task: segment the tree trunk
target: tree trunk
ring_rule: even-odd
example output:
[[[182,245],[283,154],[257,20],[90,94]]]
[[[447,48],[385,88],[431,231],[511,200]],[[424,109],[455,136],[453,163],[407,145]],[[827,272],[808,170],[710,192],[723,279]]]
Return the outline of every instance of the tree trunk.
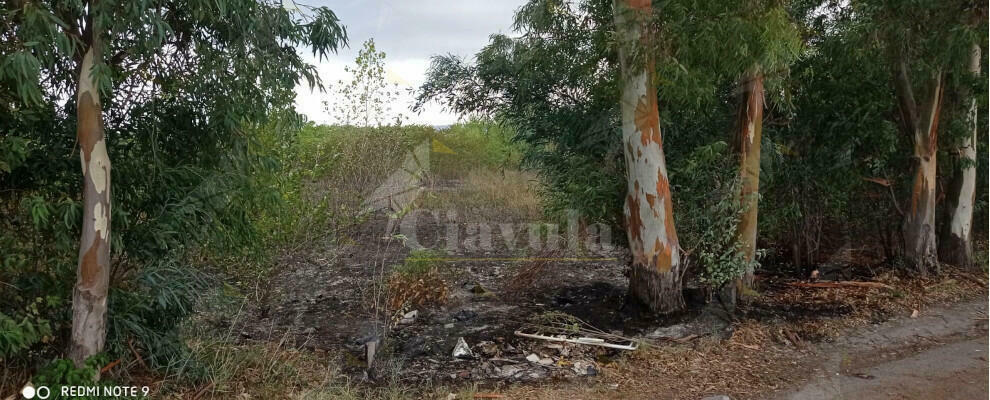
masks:
[[[753,289],[754,272],[751,264],[755,256],[758,227],[757,220],[758,211],[762,124],[764,103],[763,73],[755,72],[746,76],[740,84],[741,95],[740,107],[738,111],[738,125],[739,133],[736,137],[737,150],[739,154],[740,167],[739,172],[741,180],[740,200],[743,211],[737,229],[737,236],[740,247],[744,254],[745,260],[749,264],[736,283],[739,295],[744,295]]]
[[[905,63],[900,63],[895,83],[904,130],[909,130],[913,140],[913,157],[916,163],[911,195],[910,208],[906,210],[903,231],[906,261],[923,276],[938,272],[935,221],[935,210],[936,166],[938,123],[943,91],[943,82],[942,73],[935,74],[928,86],[929,91],[920,106],[916,105],[907,74],[907,67]]]
[[[631,295],[649,306],[654,312],[668,313],[684,309],[684,300],[681,289],[682,268],[673,217],[672,202],[663,153],[656,93],[654,86],[654,66],[650,56],[650,36],[647,31],[651,11],[650,0],[616,0],[613,9],[620,44],[619,49],[622,75],[621,104],[622,139],[627,170],[627,193],[624,209],[624,217],[632,260],[629,289]]]
[[[971,233],[976,191],[976,155],[977,135],[979,130],[977,118],[978,105],[975,96],[970,100],[969,121],[971,128],[971,133],[956,150],[958,161],[954,164],[958,166],[955,172],[947,194],[947,216],[949,221],[944,227],[943,233],[939,240],[939,256],[942,261],[959,266],[972,266],[973,252]],[[981,69],[981,50],[978,44],[974,44],[971,55],[970,72],[978,77]]]
[[[77,139],[79,144],[83,181],[83,220],[76,282],[73,292],[73,310],[71,342],[68,356],[80,367],[88,357],[103,351],[106,336],[107,304],[110,264],[110,217],[111,213],[110,180],[110,163],[106,147],[98,86],[91,74],[94,64],[100,59],[102,51],[98,33],[94,27],[88,49],[84,56],[79,72],[79,83],[77,97]]]

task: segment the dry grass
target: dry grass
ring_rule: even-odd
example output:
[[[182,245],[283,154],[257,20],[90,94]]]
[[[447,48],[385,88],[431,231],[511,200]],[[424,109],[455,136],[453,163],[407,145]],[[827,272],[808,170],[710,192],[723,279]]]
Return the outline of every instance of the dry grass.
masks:
[[[366,195],[375,189],[392,173],[397,169],[412,146],[411,134],[400,131],[392,131],[387,129],[350,131],[341,129],[327,132],[327,136],[309,145],[313,153],[307,157],[310,165],[302,169],[313,172],[306,191],[313,199],[328,198],[332,210],[344,208],[351,210],[357,210]]]
[[[414,275],[392,274],[387,283],[387,299],[388,309],[400,312],[409,308],[414,308],[422,306],[442,305],[448,299],[448,284],[438,271],[430,271],[424,274]]]
[[[511,221],[538,221],[543,217],[542,209],[535,186],[537,178],[532,173],[515,170],[498,171],[487,169],[475,168],[466,172],[460,181],[460,187],[450,188],[436,187],[421,202],[422,207],[437,210],[455,210],[458,216],[469,221],[497,223]]]
[[[521,294],[539,286],[550,279],[553,276],[547,272],[552,268],[554,263],[553,259],[562,256],[563,251],[558,249],[542,251],[531,260],[521,264],[514,272],[502,290],[508,298],[522,298]]]
[[[409,386],[387,379],[374,385],[352,380],[340,372],[343,365],[350,361],[344,356],[319,350],[302,350],[284,347],[276,343],[242,345],[199,342],[193,344],[193,350],[206,358],[215,373],[207,381],[195,386],[182,387],[164,394],[159,390],[169,382],[152,383],[153,397],[168,399],[213,399],[260,400],[295,399],[318,400],[326,399],[343,400],[352,399],[389,400],[434,398],[443,400],[449,392],[457,393],[462,398],[472,398],[476,387],[470,386],[458,389],[441,386],[425,388]]]
[[[734,324],[733,334],[726,340],[703,338],[687,344],[672,344],[646,348],[632,353],[616,362],[602,365],[602,378],[596,382],[533,386],[514,386],[503,393],[509,399],[588,399],[611,398],[636,399],[696,399],[715,394],[726,394],[734,398],[756,398],[804,380],[819,358],[813,343],[832,340],[856,327],[885,320],[895,316],[909,316],[915,310],[924,310],[933,306],[987,297],[986,277],[977,277],[968,272],[948,267],[940,277],[926,279],[907,277],[894,273],[882,274],[877,280],[892,286],[897,290],[850,288],[817,289],[783,286],[764,293],[757,301],[771,309],[792,309],[798,306],[803,312],[768,320],[744,319]],[[841,315],[827,315],[826,310],[844,310]],[[823,310],[820,315],[811,310]]]
[[[788,328],[802,339],[827,340],[835,338],[847,329],[883,321],[898,315],[909,315],[915,310],[923,311],[927,308],[935,305],[958,302],[986,294],[986,285],[977,280],[969,273],[955,267],[945,266],[941,276],[928,278],[920,278],[893,271],[883,273],[876,277],[876,281],[892,286],[895,290],[854,288],[836,288],[826,289],[779,286],[756,299],[757,306],[769,310],[797,310],[801,315],[783,319]]]
[[[715,394],[725,394],[741,399],[758,397],[802,382],[820,359],[814,342],[827,341],[857,326],[941,304],[962,301],[986,295],[986,286],[970,273],[950,268],[939,278],[919,279],[892,273],[879,276],[877,280],[895,287],[895,291],[867,288],[802,288],[783,285],[771,287],[757,300],[760,305],[777,309],[800,307],[803,311],[766,319],[746,318],[734,324],[733,334],[727,339],[704,337],[689,342],[647,346],[611,361],[600,362],[600,376],[589,380],[522,385],[484,389],[483,392],[496,392],[510,399],[591,399],[612,398],[635,399],[696,399]],[[387,381],[374,385],[350,381],[338,371],[347,359],[330,353],[286,348],[279,343],[260,345],[238,345],[222,342],[195,342],[191,347],[214,371],[204,398],[233,399],[385,399],[444,398],[453,391],[459,399],[471,399],[477,387],[469,385],[459,388],[410,386],[404,383]],[[201,384],[181,391],[167,398],[188,398],[207,386]],[[519,272],[525,277],[528,270],[539,271],[540,267],[535,265]],[[832,315],[827,310],[844,310],[842,314]],[[820,315],[809,310],[821,310]]]

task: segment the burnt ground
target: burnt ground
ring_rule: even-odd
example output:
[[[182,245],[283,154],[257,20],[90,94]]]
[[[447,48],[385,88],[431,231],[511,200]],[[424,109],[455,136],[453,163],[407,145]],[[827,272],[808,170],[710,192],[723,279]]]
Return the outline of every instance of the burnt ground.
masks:
[[[815,343],[830,343],[851,327],[877,323],[933,302],[950,302],[986,291],[984,285],[962,279],[912,280],[895,273],[876,274],[874,268],[851,265],[828,266],[843,278],[880,281],[897,286],[895,292],[875,289],[804,289],[787,285],[795,280],[794,272],[767,267],[758,275],[762,296],[729,314],[690,287],[685,290],[690,310],[674,316],[656,316],[626,297],[626,255],[621,248],[597,254],[577,252],[512,250],[496,239],[494,249],[443,253],[437,280],[426,281],[442,294],[440,301],[391,307],[389,279],[411,254],[402,237],[388,233],[388,215],[378,211],[346,230],[327,248],[283,256],[272,277],[259,288],[261,293],[245,303],[240,313],[216,322],[219,328],[232,331],[240,344],[275,344],[327,355],[350,380],[374,385],[399,383],[422,387],[471,384],[496,389],[508,384],[563,385],[565,394],[573,384],[624,385],[636,390],[626,398],[657,390],[650,381],[631,383],[621,378],[645,365],[656,370],[678,364],[676,380],[665,374],[654,377],[673,398],[695,398],[700,394],[727,393],[736,398],[753,398],[803,382],[819,358],[811,348]],[[648,351],[632,352],[588,345],[558,344],[515,336],[514,331],[561,314],[571,316],[607,334],[642,340],[652,345]],[[427,246],[439,244],[427,238],[442,236],[449,227],[427,218],[419,223],[417,235]],[[719,375],[739,367],[760,371],[746,381]],[[473,353],[468,357],[454,357],[451,352],[462,337]],[[377,342],[373,366],[367,369],[367,342]],[[696,355],[684,359],[683,347]],[[739,355],[728,350],[758,353]],[[414,310],[415,318],[402,319]]]
[[[574,360],[589,365],[617,356],[623,351],[590,346],[543,346],[550,343],[517,337],[512,333],[531,322],[533,317],[553,312],[565,313],[607,333],[630,337],[647,335],[659,326],[680,323],[691,314],[659,318],[626,297],[625,256],[621,250],[591,256],[560,251],[540,252],[529,258],[496,242],[496,248],[486,251],[467,251],[445,254],[440,268],[447,298],[438,304],[409,305],[397,310],[387,310],[387,278],[411,253],[401,240],[385,234],[389,217],[379,212],[349,231],[344,245],[324,253],[287,257],[268,285],[267,303],[246,304],[243,317],[234,328],[244,342],[287,340],[289,345],[332,353],[343,352],[344,371],[357,378],[373,380],[397,374],[400,380],[417,382],[460,381],[530,381],[589,374],[574,372]],[[370,375],[365,375],[366,353],[364,342],[376,335],[383,340]],[[476,356],[460,360],[450,355],[458,339],[463,337]],[[555,365],[546,366],[527,362],[525,358],[532,353],[555,361]],[[420,224],[420,238],[430,231],[447,229],[428,221]],[[411,310],[417,314],[412,323],[398,321]]]

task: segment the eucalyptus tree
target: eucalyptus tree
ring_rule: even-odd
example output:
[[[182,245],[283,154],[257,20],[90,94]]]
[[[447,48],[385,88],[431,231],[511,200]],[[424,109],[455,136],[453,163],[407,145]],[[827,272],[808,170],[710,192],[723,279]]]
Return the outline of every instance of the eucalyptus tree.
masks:
[[[974,91],[971,84],[969,88],[957,90],[959,99],[965,104],[965,113],[961,119],[965,120],[966,134],[961,138],[955,138],[950,145],[950,156],[955,160],[946,194],[946,217],[939,239],[939,260],[961,266],[971,266],[973,262],[973,214],[976,207],[977,177],[977,150],[981,128],[979,113],[981,95],[985,90]],[[963,81],[980,82],[982,53],[980,43],[974,43],[971,47],[968,75]],[[976,88],[983,88],[982,84],[976,84]]]
[[[346,43],[346,35],[336,16],[329,9],[300,6],[292,2],[255,0],[183,1],[115,1],[111,0],[41,1],[14,0],[0,6],[3,20],[0,74],[14,85],[13,109],[30,107],[74,109],[75,118],[64,118],[65,123],[75,123],[83,180],[82,228],[73,298],[72,328],[69,355],[79,366],[89,357],[104,350],[107,331],[108,297],[111,275],[111,243],[123,243],[111,235],[111,226],[118,225],[113,217],[129,215],[113,206],[111,184],[111,155],[116,141],[123,156],[158,154],[140,152],[138,142],[183,147],[183,151],[162,150],[160,154],[172,156],[185,152],[202,161],[232,149],[223,143],[242,135],[244,127],[264,120],[273,107],[290,102],[294,86],[304,79],[312,86],[321,84],[313,68],[297,52],[297,47],[309,47],[321,58]],[[137,192],[129,186],[122,190],[125,199],[138,199],[157,204],[148,194],[153,186]],[[154,160],[123,160],[135,169],[157,165]],[[115,171],[132,176],[154,175],[153,171]],[[161,199],[167,208],[169,199]]]
[[[670,142],[700,147],[723,139],[730,126],[709,112],[726,106],[720,90],[756,68],[784,70],[797,51],[797,40],[785,12],[771,3],[755,9],[722,2],[669,1],[653,4],[649,1],[588,0],[584,1],[530,0],[516,12],[515,36],[494,35],[489,45],[476,55],[472,63],[453,56],[437,56],[419,93],[419,103],[437,99],[456,112],[492,114],[515,126],[519,139],[531,144],[528,160],[535,163],[548,186],[544,193],[550,210],[576,209],[585,216],[624,226],[632,255],[630,293],[663,314],[682,308],[681,278],[686,257],[674,225],[676,182],[671,182],[666,172],[665,152],[674,151],[689,155],[692,148],[670,150]],[[712,249],[713,258],[733,260],[712,268],[729,267],[732,271],[718,271],[717,287],[733,280],[745,265],[751,265],[737,249]],[[661,134],[661,125],[668,132],[683,132],[668,138]],[[692,242],[707,235],[691,233]],[[689,248],[709,245],[693,242]],[[719,129],[722,135],[709,135]],[[678,125],[691,124],[690,130]]]
[[[622,145],[626,164],[627,193],[623,210],[632,264],[629,279],[629,292],[659,313],[678,311],[685,306],[681,288],[683,263],[673,215],[673,203],[664,154],[658,107],[657,91],[655,87],[656,74],[652,40],[654,40],[652,7],[650,1],[632,0],[615,0],[613,12],[616,28],[616,38],[621,69],[621,89],[619,99],[621,111]]]
[[[785,75],[792,61],[796,59],[800,45],[800,39],[784,8],[775,1],[744,8],[740,26],[736,31],[743,38],[734,60],[747,68],[739,74],[738,91],[739,96],[736,127],[737,135],[733,135],[739,160],[740,194],[742,213],[737,231],[738,238],[744,257],[745,268],[737,284],[740,293],[746,293],[753,285],[755,259],[758,231],[759,186],[761,163],[762,132],[764,109],[766,104],[764,82],[766,73]]]
[[[682,256],[674,225],[672,198],[664,167],[655,74],[655,42],[644,46],[641,40],[654,41],[656,19],[647,1],[614,3],[610,0],[593,0],[574,3],[554,0],[527,1],[516,13],[514,27],[519,36],[493,35],[490,44],[477,54],[472,64],[454,56],[436,56],[419,95],[418,105],[437,99],[456,112],[490,114],[516,127],[517,138],[530,144],[527,160],[535,164],[548,187],[545,193],[550,210],[575,209],[587,218],[625,226],[632,256],[630,294],[661,314],[676,311],[685,306],[681,290]]]
[[[665,4],[665,14],[658,17],[669,21],[665,32],[673,38],[675,49],[670,56],[682,67],[716,85],[729,80],[735,98],[735,120],[731,127],[732,133],[729,137],[738,158],[740,217],[736,232],[739,249],[743,254],[740,260],[742,271],[736,285],[742,294],[752,287],[758,232],[759,191],[764,111],[769,100],[785,107],[783,80],[787,79],[790,64],[797,59],[802,46],[797,26],[788,14],[787,2],[770,0],[750,2],[702,1],[692,2],[690,10],[678,9]],[[765,87],[768,83],[771,89],[769,96]]]
[[[900,131],[911,140],[912,146],[911,158],[914,164],[913,179],[910,191],[910,200],[904,211],[903,238],[905,259],[922,275],[938,271],[936,225],[937,171],[937,157],[939,150],[939,128],[949,76],[955,74],[966,74],[975,37],[974,27],[968,24],[974,14],[985,15],[986,7],[967,0],[902,2],[896,1],[866,0],[852,3],[852,7],[858,11],[860,24],[870,27],[864,38],[866,43],[877,42],[882,45],[888,58],[898,110],[897,120]]]

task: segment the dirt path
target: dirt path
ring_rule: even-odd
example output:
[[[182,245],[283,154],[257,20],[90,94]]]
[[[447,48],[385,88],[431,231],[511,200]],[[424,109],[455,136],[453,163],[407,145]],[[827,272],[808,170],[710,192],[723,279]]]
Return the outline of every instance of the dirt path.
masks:
[[[932,310],[914,319],[897,319],[862,330],[822,349],[827,358],[815,372],[810,381],[800,388],[770,397],[776,399],[967,399],[986,398],[988,392],[987,323],[987,303],[983,299]]]

